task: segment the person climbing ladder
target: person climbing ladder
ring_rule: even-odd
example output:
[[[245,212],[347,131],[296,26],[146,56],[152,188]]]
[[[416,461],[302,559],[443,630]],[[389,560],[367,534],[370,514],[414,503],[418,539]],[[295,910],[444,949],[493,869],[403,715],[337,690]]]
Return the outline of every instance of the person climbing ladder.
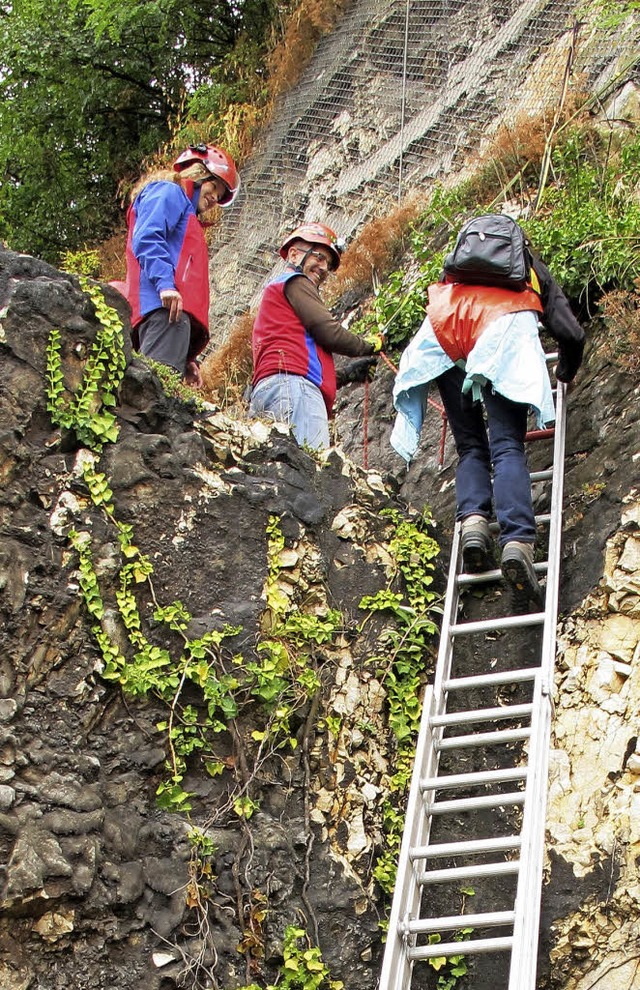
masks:
[[[458,457],[456,473],[456,518],[461,521],[461,549],[464,569],[473,574],[493,567],[493,548],[489,525],[493,504],[498,525],[502,574],[512,592],[514,612],[524,612],[541,607],[543,598],[533,565],[536,529],[524,443],[530,408],[541,426],[554,420],[553,398],[545,357],[538,335],[540,320],[557,341],[560,353],[555,375],[560,382],[572,382],[581,363],[585,336],[565,296],[542,261],[534,258],[521,228],[510,218],[498,214],[473,219],[460,230],[454,249],[445,260],[442,281],[429,286],[426,319],[402,355],[392,397],[397,414],[391,437],[392,447],[410,463],[417,449],[429,384],[436,382],[451,426]]]

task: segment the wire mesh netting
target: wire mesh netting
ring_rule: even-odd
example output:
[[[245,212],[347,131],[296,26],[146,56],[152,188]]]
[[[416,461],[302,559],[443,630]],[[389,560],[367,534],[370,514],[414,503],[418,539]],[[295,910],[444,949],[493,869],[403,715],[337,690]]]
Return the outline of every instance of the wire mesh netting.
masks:
[[[382,215],[415,189],[425,190],[461,172],[491,134],[523,114],[552,116],[560,100],[569,61],[573,77],[580,75],[582,88],[607,97],[637,69],[639,30],[638,15],[631,14],[613,35],[597,15],[586,16],[573,0],[352,0],[333,32],[322,40],[299,82],[282,100],[252,159],[243,169],[243,190],[237,206],[226,214],[213,243],[213,325],[221,342],[235,314],[255,306],[262,286],[277,266],[277,249],[285,233],[306,219],[326,222],[345,238],[352,238],[370,218]]]

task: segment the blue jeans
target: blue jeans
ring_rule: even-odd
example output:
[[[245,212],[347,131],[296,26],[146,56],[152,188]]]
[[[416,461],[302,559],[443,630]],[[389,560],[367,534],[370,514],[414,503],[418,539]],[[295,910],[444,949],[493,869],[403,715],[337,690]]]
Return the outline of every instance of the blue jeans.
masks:
[[[297,443],[315,449],[327,449],[330,445],[327,410],[320,389],[302,376],[286,373],[277,373],[261,380],[252,390],[249,411],[250,416],[266,415],[274,420],[291,426]]]
[[[483,388],[483,402],[487,412],[488,436],[484,420],[482,404],[461,393],[465,373],[455,366],[436,379],[453,435],[459,460],[456,472],[457,519],[462,519],[471,514],[480,514],[490,519],[492,512],[492,495],[500,533],[499,542],[502,547],[507,541],[534,542],[536,531],[531,494],[531,481],[523,442],[527,431],[528,405],[514,402],[495,392],[490,383]]]

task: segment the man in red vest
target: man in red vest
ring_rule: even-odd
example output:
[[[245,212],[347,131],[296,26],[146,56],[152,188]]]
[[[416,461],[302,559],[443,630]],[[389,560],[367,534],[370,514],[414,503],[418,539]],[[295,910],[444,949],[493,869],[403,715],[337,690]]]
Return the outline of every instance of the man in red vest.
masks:
[[[320,298],[319,289],[330,273],[338,268],[344,246],[331,228],[319,223],[305,223],[293,231],[284,241],[279,252],[286,263],[285,271],[268,284],[264,290],[253,328],[253,373],[250,415],[265,415],[290,425],[298,443],[317,450],[330,446],[328,423],[337,390],[333,353],[355,357],[374,355],[381,347],[382,339],[370,343],[343,328],[331,314]]]

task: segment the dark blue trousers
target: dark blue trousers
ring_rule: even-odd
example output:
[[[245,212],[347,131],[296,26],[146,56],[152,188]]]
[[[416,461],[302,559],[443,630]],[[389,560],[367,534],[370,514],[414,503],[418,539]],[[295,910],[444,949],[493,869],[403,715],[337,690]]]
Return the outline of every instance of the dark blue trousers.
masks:
[[[483,403],[475,402],[461,391],[465,375],[459,367],[453,367],[436,379],[453,435],[459,460],[456,472],[457,519],[462,519],[471,514],[479,514],[491,518],[493,501],[500,532],[499,542],[502,547],[507,541],[534,542],[536,530],[531,495],[531,483],[524,446],[529,406],[511,401],[493,390],[490,384],[483,388]],[[488,434],[483,412],[483,404],[486,410]]]

